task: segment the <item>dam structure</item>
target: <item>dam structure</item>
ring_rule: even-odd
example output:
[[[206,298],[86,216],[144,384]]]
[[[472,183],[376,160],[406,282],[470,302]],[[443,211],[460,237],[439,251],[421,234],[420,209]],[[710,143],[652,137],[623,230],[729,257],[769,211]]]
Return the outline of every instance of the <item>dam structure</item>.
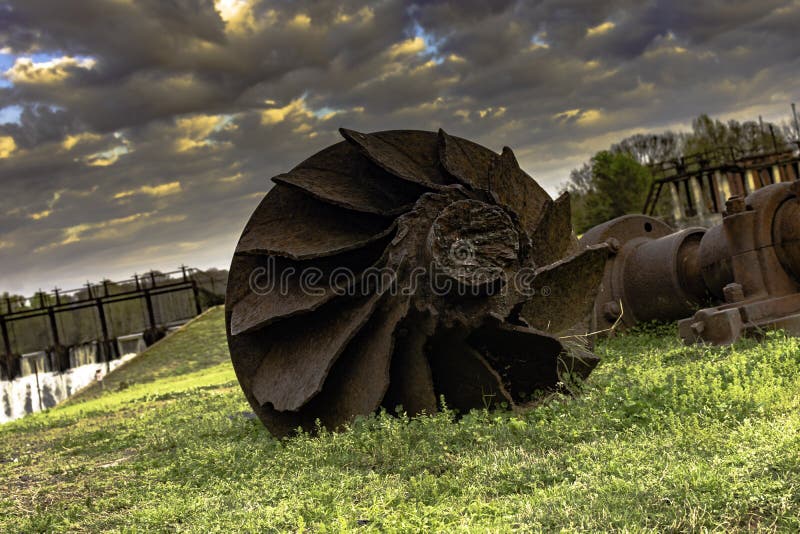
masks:
[[[225,293],[226,278],[219,279],[195,269],[182,267],[176,271],[165,273],[153,272],[116,282],[107,280],[70,291],[55,290],[49,293],[39,292],[33,298],[8,297],[0,301],[0,423],[52,407],[93,382],[97,381],[117,367],[219,301],[219,292]]]
[[[745,152],[732,147],[723,147],[649,165],[654,180],[650,188],[642,213],[649,216],[657,216],[672,226],[683,228],[695,226],[710,227],[722,221],[726,200],[733,196],[746,196],[759,189],[777,183],[792,182],[800,178],[800,140],[787,145]]]

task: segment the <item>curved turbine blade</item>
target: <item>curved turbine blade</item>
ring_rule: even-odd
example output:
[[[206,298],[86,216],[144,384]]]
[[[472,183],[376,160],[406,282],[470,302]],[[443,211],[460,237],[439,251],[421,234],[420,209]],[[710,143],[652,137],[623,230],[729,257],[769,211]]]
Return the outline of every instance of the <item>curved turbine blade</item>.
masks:
[[[444,396],[445,403],[451,408],[457,409],[463,413],[475,408],[488,408],[504,402],[513,403],[511,397],[503,386],[501,378],[481,354],[466,343],[461,335],[451,331],[444,330],[436,333],[429,342],[427,352],[436,393]]]
[[[595,298],[600,289],[606,262],[609,252],[608,245],[603,244],[589,247],[576,255],[540,270],[532,282],[535,294],[521,305],[520,314],[533,328],[549,332],[560,333],[585,320],[592,312]]]
[[[398,405],[402,405],[404,411],[411,416],[423,413],[432,414],[437,412],[437,403],[430,366],[425,355],[425,344],[435,330],[435,321],[433,317],[413,311],[401,325],[392,359],[389,388],[382,404],[388,411],[394,412]]]
[[[328,256],[362,247],[385,236],[392,228],[391,222],[381,217],[346,210],[320,201],[295,189],[282,185],[276,185],[267,195],[256,210],[247,225],[237,246],[236,253],[242,254],[278,255],[297,260],[303,260]]]
[[[322,391],[300,410],[315,414],[328,429],[333,430],[342,425],[351,422],[355,416],[371,414],[379,407],[390,383],[390,368],[392,355],[395,344],[397,326],[409,311],[410,299],[387,299],[379,306],[363,329],[350,343],[334,365],[323,386]]]
[[[378,267],[384,263],[387,245],[392,237],[386,235],[385,238],[358,249],[310,261],[295,261],[280,257],[250,256],[258,261],[250,267],[250,275],[246,282],[247,291],[239,301],[233,304],[230,325],[230,335],[235,336],[260,329],[278,320],[312,311],[340,294],[349,290],[351,284],[356,284],[352,289],[364,292],[369,290],[369,281],[362,282],[362,274],[368,267]],[[341,279],[334,275],[344,268],[352,280],[345,277]]]
[[[496,154],[484,147],[470,141],[449,135],[444,130],[440,129],[438,134],[439,138],[438,144],[440,161],[447,172],[464,184],[474,189],[489,190],[489,169]]]
[[[263,358],[252,380],[252,393],[261,405],[270,404],[278,411],[297,411],[319,392],[334,363],[349,343],[367,322],[381,296],[377,294],[370,297],[334,301],[308,316],[294,319],[291,324],[281,323],[259,334],[256,345],[261,347]]]
[[[398,178],[381,170],[362,157],[357,148],[347,142],[343,141],[326,149],[306,160],[288,173],[273,177],[274,182],[297,188],[324,202],[351,210],[387,216],[396,215],[410,208],[419,196],[428,190],[418,185]]]
[[[390,131],[367,134],[346,129],[340,128],[341,135],[360,149],[362,153],[374,163],[387,172],[404,180],[432,189],[437,189],[442,185],[447,185],[448,181],[438,168],[438,154],[435,150],[436,145],[434,135],[430,132],[415,131],[398,133]]]
[[[536,228],[531,235],[534,260],[537,266],[549,265],[571,254],[578,247],[577,240],[572,232],[571,217],[571,210],[569,193],[565,192],[554,201],[547,204],[543,214]]]
[[[565,349],[559,340],[543,332],[527,327],[489,321],[489,323],[473,332],[467,340],[469,344],[481,352],[492,367],[497,370],[504,386],[516,404],[524,404],[536,398],[535,393],[554,390],[559,382],[559,361]]]
[[[493,161],[489,173],[489,187],[499,203],[508,207],[516,213],[529,236],[533,236],[544,214],[547,206],[553,202],[548,193],[531,177],[521,169],[511,149],[505,146],[501,155],[496,157]]]

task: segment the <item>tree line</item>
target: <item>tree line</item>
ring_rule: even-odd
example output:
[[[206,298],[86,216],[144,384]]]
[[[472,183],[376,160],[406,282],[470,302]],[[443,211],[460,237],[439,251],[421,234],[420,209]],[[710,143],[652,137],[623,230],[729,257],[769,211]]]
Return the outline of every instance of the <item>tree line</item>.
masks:
[[[788,120],[779,125],[760,121],[722,121],[703,114],[692,120],[692,131],[680,132],[668,131],[652,134],[637,134],[626,138],[608,148],[597,153],[580,167],[571,171],[569,180],[564,189],[570,193],[572,202],[573,225],[579,234],[598,224],[622,215],[641,212],[651,185],[654,179],[648,166],[660,162],[725,148],[732,148],[740,153],[748,154],[765,153],[788,149],[792,142],[798,142],[798,134],[793,123]]]

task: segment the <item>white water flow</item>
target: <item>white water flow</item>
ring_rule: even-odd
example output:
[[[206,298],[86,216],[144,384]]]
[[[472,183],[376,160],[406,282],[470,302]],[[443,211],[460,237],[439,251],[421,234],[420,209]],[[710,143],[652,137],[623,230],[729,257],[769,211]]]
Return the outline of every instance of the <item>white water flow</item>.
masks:
[[[12,381],[0,381],[0,424],[17,419],[31,413],[54,407],[91,383],[102,378],[109,372],[135,357],[146,348],[141,334],[131,336],[127,336],[118,340],[120,352],[124,354],[121,358],[112,360],[107,363],[96,363],[96,344],[88,344],[73,348],[70,355],[70,363],[76,366],[62,373],[43,371],[44,353],[34,353],[22,358],[23,376]]]

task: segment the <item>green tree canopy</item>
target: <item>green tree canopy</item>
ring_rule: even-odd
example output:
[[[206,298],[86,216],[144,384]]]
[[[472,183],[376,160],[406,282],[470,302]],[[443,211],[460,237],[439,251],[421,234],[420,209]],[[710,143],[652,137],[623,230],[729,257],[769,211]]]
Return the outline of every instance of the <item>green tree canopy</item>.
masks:
[[[595,225],[622,215],[640,212],[644,204],[651,181],[651,175],[648,169],[627,153],[607,151],[601,151],[592,158],[591,163],[575,173],[574,179],[582,180],[584,184],[583,191],[573,191],[575,198],[574,222],[577,231],[581,233]],[[586,184],[588,172],[592,178],[590,184]]]

